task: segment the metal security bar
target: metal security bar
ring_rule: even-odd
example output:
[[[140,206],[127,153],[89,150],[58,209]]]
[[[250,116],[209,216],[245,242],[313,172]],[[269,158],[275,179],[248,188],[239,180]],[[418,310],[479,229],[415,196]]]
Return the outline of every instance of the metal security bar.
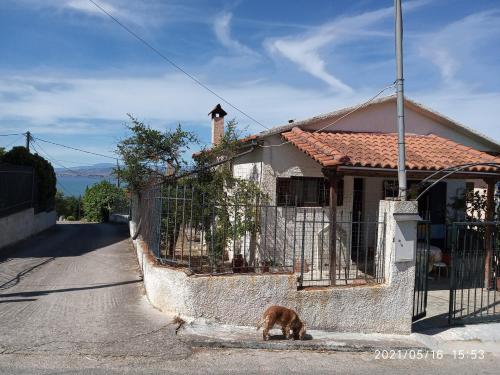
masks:
[[[0,217],[5,216],[33,207],[34,197],[34,175],[33,168],[29,167],[19,166],[7,164],[0,164]]]
[[[353,221],[351,217],[339,217],[336,224],[336,266],[330,267],[330,227],[328,207],[306,207],[270,205],[257,199],[251,203],[234,195],[231,204],[224,202],[214,202],[203,192],[197,191],[194,187],[177,185],[150,189],[141,194],[138,204],[132,204],[132,220],[141,223],[141,236],[161,264],[185,267],[196,274],[261,273],[294,273],[297,277],[299,287],[316,286],[327,286],[331,284],[330,272],[334,268],[336,285],[379,283],[384,282],[384,251],[385,221]]]
[[[417,245],[416,252],[415,275],[415,281],[413,301],[413,322],[426,316],[428,284],[429,261],[430,245],[430,221],[420,221],[417,225]]]
[[[481,322],[500,319],[500,222],[465,222],[463,223],[453,223],[452,228],[452,257],[450,289],[449,323]]]

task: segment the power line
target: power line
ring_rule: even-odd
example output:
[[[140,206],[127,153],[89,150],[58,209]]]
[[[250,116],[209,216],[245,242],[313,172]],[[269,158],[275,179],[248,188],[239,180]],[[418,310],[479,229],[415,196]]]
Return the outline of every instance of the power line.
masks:
[[[379,92],[366,101],[356,106],[350,111],[338,118],[334,121],[322,127],[310,133],[316,133],[324,130],[334,125],[343,119],[347,117],[353,113],[366,106],[387,90],[395,86],[395,82],[380,90]],[[279,144],[273,145],[259,145],[259,147],[264,148],[279,147],[292,142],[290,141],[286,141]]]
[[[172,60],[166,56],[156,48],[132,30],[103,8],[97,3],[93,0],[87,0],[91,3],[115,22],[126,31],[149,48],[159,56],[181,72],[197,84],[221,100],[228,105],[248,118],[269,131],[269,128],[253,117],[239,108],[217,93],[207,85],[203,83]]]
[[[7,148],[20,141],[24,136],[24,134],[21,134],[21,137],[16,138],[15,140],[2,147]]]
[[[70,149],[86,153],[111,159],[115,160],[119,160],[118,158],[89,151],[73,147],[46,140],[36,137],[32,137],[32,139],[35,139],[39,141],[51,144]]]
[[[75,175],[79,177],[98,178],[100,177],[95,176],[83,175],[76,171],[69,168],[62,164],[57,162],[56,159],[52,158],[41,146],[40,144],[36,143],[36,147],[34,142],[30,142],[31,145],[37,153],[41,154],[43,153],[47,159],[56,165],[69,171]],[[41,149],[42,153],[39,153]]]
[[[63,191],[63,193],[67,193],[65,194],[69,195],[69,190],[67,189],[56,179],[56,183]]]
[[[9,136],[24,135],[24,133],[13,133],[9,134],[0,134],[0,136],[4,136],[5,137]]]

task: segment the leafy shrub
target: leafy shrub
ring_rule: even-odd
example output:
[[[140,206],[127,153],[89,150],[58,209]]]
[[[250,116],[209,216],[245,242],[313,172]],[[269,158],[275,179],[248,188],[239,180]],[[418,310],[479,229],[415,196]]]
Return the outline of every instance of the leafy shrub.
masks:
[[[54,209],[54,200],[56,192],[56,176],[52,165],[46,160],[38,154],[31,154],[25,147],[17,146],[1,156],[0,161],[6,163],[25,166],[30,166],[34,168],[36,179],[36,197],[35,206],[38,211]]]
[[[74,217],[74,220],[79,220],[82,214],[82,210],[79,198],[72,196],[66,196],[61,192],[57,191],[55,198],[55,207],[56,211],[59,216],[63,216],[69,219],[70,216]]]
[[[89,221],[98,221],[96,222],[108,221],[110,214],[114,207],[119,207],[126,204],[126,196],[124,190],[117,187],[109,182],[104,180],[87,188],[82,199],[83,203],[84,216]]]

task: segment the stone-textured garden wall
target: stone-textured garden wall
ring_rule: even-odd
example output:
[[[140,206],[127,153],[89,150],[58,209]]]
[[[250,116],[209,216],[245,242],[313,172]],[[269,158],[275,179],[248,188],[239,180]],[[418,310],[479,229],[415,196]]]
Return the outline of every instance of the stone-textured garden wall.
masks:
[[[286,306],[295,309],[310,328],[349,332],[411,333],[412,298],[414,279],[414,262],[395,263],[393,238],[396,224],[392,218],[392,214],[399,209],[398,202],[386,202],[381,202],[380,215],[388,218],[386,233],[385,266],[386,283],[377,285],[339,286],[313,290],[307,289],[298,291],[296,277],[290,274],[259,274],[216,276],[201,276],[189,275],[181,269],[158,265],[140,240],[133,241],[144,277],[145,288],[150,302],[162,311],[178,314],[186,318],[202,318],[226,324],[255,325],[266,307],[275,304]],[[135,235],[135,224],[131,221],[131,232]]]

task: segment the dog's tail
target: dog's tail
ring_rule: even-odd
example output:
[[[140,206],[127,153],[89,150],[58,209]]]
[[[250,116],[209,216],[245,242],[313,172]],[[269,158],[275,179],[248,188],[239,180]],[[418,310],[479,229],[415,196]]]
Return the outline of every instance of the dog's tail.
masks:
[[[256,329],[256,330],[260,330],[261,326],[262,328],[263,322],[261,319],[257,322]]]

